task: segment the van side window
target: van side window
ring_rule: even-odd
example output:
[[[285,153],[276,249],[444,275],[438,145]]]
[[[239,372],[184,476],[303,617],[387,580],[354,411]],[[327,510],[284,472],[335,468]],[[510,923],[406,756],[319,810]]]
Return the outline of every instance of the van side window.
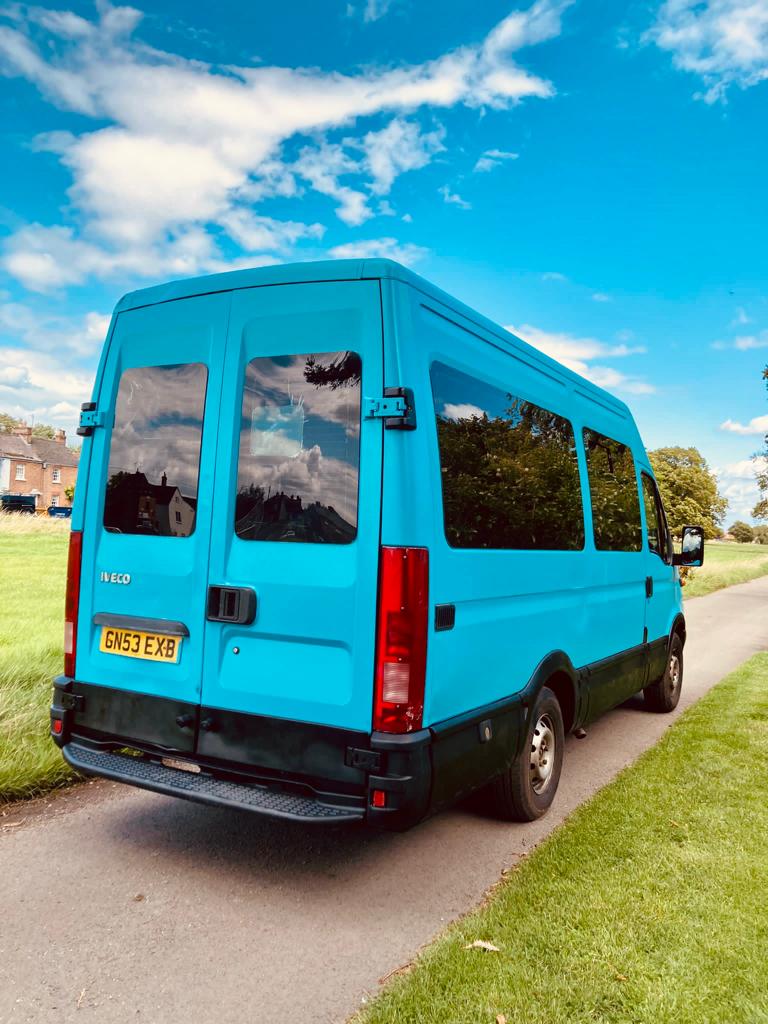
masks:
[[[586,453],[591,501],[595,545],[598,550],[615,551],[640,551],[642,547],[642,533],[636,473],[631,450],[625,445],[589,429],[584,429],[583,434]]]
[[[193,533],[195,527],[200,457],[208,368],[199,363],[127,368],[120,378],[111,438],[103,524],[107,530],[115,533],[186,537]],[[171,515],[171,505],[182,517]]]
[[[576,550],[584,546],[583,508],[573,427],[567,420],[532,403],[437,362],[430,371],[436,417],[442,484],[444,525],[447,542],[457,548]]]
[[[313,354],[254,358],[246,365],[241,416],[235,524],[236,535],[246,540],[349,544],[357,534],[361,376],[361,358],[348,350]]]
[[[659,555],[664,561],[668,561],[668,547],[666,523],[656,485],[652,478],[647,474],[643,472],[641,478],[649,549]]]

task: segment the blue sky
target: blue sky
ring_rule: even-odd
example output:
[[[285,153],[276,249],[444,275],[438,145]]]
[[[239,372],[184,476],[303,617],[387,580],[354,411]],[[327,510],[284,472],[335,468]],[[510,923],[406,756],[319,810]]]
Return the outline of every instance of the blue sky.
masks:
[[[110,308],[124,291],[163,280],[240,266],[349,255],[391,255],[630,402],[648,447],[695,444],[706,454],[731,502],[728,519],[746,518],[756,496],[752,457],[768,427],[768,409],[760,372],[768,359],[768,159],[768,0],[538,1],[529,7],[506,0],[452,0],[439,6],[413,0],[297,0],[283,5],[165,1],[141,9],[79,2],[60,7],[11,4],[0,10],[0,121],[3,187],[0,196],[0,409],[66,426],[72,432],[79,402],[87,399]]]

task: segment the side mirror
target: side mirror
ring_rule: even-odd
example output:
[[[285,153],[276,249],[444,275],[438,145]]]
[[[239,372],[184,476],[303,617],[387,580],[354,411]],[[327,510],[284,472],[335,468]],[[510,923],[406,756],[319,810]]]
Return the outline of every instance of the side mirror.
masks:
[[[704,531],[702,527],[696,526],[684,526],[682,534],[682,551],[673,555],[673,565],[692,567],[698,567],[702,565],[704,560]]]

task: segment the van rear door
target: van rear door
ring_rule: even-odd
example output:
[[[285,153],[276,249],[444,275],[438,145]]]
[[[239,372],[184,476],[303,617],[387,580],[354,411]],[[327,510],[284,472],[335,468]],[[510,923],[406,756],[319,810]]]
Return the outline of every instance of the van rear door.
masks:
[[[216,442],[229,294],[190,298],[121,312],[116,321],[97,405],[106,422],[93,436],[85,514],[76,675],[79,682],[97,684],[85,698],[85,710],[78,720],[89,728],[188,751],[193,749],[202,675],[205,611]],[[129,698],[110,699],[110,689],[129,692]],[[163,703],[143,700],[140,696],[165,698]]]
[[[199,754],[237,759],[237,733],[245,714],[368,731],[371,727],[375,620],[381,499],[382,422],[362,415],[362,396],[380,397],[384,383],[380,289],[377,281],[292,284],[249,289],[232,293],[216,467]]]

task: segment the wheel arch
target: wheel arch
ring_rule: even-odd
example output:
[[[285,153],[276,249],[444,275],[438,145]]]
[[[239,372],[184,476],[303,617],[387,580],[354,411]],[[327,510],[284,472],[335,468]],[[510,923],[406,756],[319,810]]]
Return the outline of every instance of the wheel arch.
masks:
[[[534,703],[540,692],[545,686],[552,690],[557,698],[563,714],[564,730],[566,734],[574,727],[581,716],[580,704],[581,698],[579,683],[579,674],[567,654],[562,651],[552,651],[539,662],[522,694],[524,704],[529,707]]]
[[[669,633],[668,646],[671,645],[672,639],[675,635],[679,635],[683,648],[685,646],[687,635],[685,617],[681,612],[678,612],[673,621]]]

